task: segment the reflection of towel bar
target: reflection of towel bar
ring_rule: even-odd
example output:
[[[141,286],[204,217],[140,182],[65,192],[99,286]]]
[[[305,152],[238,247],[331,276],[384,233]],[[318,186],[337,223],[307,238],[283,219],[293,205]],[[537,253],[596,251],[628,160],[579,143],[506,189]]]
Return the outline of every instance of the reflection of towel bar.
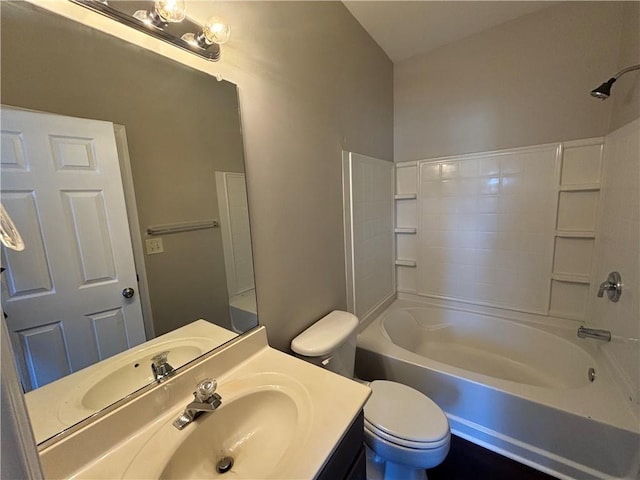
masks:
[[[147,227],[147,235],[156,235],[176,233],[186,232],[206,229],[217,228],[219,224],[217,220],[210,220],[212,221],[197,222],[174,224],[154,226]]]

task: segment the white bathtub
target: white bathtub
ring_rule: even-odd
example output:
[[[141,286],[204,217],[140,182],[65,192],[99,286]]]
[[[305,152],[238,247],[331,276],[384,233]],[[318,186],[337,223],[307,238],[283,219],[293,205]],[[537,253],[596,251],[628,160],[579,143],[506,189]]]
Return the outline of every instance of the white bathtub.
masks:
[[[591,479],[614,478],[639,479],[640,441],[638,419],[629,401],[624,398],[612,380],[609,367],[603,360],[596,340],[578,340],[574,330],[552,327],[547,328],[488,315],[403,300],[397,300],[358,336],[356,374],[366,380],[385,378],[409,385],[425,393],[445,411],[455,434],[560,478]],[[595,381],[589,381],[589,368],[595,369]]]

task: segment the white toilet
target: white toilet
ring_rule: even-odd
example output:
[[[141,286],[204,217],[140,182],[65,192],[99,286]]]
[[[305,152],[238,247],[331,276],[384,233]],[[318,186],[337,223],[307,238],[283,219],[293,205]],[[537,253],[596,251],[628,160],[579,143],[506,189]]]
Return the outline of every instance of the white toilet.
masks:
[[[444,460],[449,450],[450,442],[450,430],[448,421],[442,410],[430,399],[417,390],[401,384],[384,380],[377,380],[369,383],[372,393],[364,408],[365,442],[369,449],[367,457],[367,479],[412,480],[426,479],[425,469],[434,467]],[[357,317],[347,312],[333,311],[293,339],[291,347],[299,358],[353,379],[355,358]]]

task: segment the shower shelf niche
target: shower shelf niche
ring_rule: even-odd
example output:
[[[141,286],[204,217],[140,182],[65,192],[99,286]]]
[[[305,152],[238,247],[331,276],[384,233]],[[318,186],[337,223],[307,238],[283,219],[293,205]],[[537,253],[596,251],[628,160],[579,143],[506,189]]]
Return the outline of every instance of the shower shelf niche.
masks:
[[[569,231],[557,230],[555,236],[562,238],[595,238],[595,231]]]
[[[588,285],[590,284],[590,275],[568,274],[554,273],[551,278],[554,280],[567,283],[585,284]]]
[[[395,263],[396,266],[407,267],[416,268],[417,264],[416,260],[404,259],[397,259],[396,258]]]
[[[395,233],[400,234],[416,234],[417,232],[417,228],[415,227],[396,227],[395,229]]]
[[[417,193],[407,193],[403,194],[396,194],[394,198],[396,199],[394,200],[413,200],[417,199]]]
[[[417,225],[418,217],[417,209],[418,205],[418,161],[396,163],[395,187],[395,211],[396,225],[402,225],[394,229],[395,235],[395,261],[397,290],[408,293],[416,293],[417,277],[417,226],[409,225]]]
[[[597,219],[600,201],[603,143],[602,137],[563,143],[561,165],[558,181],[558,209],[556,223],[554,257],[551,278],[551,293],[549,311],[550,315],[583,321],[585,317],[591,288],[593,256],[595,247]]]
[[[561,186],[559,190],[565,192],[579,192],[600,191],[600,184],[576,184],[574,185],[569,185]]]

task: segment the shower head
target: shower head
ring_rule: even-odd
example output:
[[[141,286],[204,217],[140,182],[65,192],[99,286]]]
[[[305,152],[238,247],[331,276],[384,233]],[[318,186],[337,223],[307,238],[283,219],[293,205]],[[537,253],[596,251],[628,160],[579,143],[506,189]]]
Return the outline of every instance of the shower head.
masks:
[[[624,69],[619,72],[613,77],[608,80],[595,89],[591,91],[591,96],[598,98],[602,100],[605,100],[610,97],[612,84],[615,83],[619,77],[626,73],[631,71],[640,69],[640,64],[631,66]]]
[[[614,82],[616,82],[616,78],[612,77],[607,81],[603,83],[595,89],[591,91],[591,96],[598,98],[602,100],[606,100],[610,95],[611,88]]]

